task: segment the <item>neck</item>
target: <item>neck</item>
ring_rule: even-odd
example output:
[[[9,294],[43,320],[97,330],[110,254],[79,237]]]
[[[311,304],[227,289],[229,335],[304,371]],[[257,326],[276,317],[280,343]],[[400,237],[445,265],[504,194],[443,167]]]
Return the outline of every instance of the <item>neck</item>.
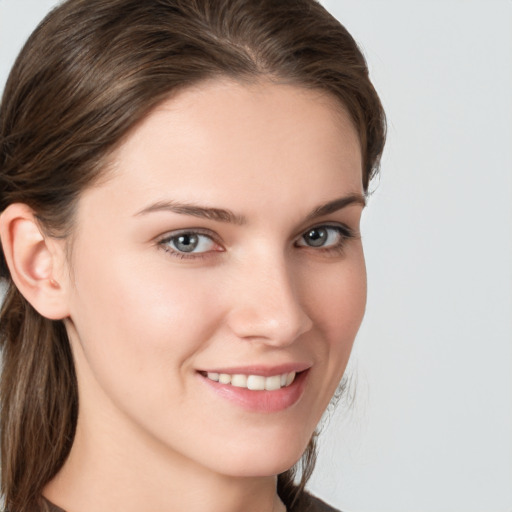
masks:
[[[73,348],[76,363],[78,386],[80,391],[79,412],[74,440],[70,453],[62,468],[43,490],[43,496],[59,507],[70,512],[110,512],[117,509],[126,512],[138,512],[142,510],[204,512],[287,512],[276,492],[277,476],[268,475],[268,469],[255,467],[249,474],[244,472],[252,465],[250,460],[240,461],[236,454],[228,453],[225,461],[213,460],[211,454],[204,459],[188,445],[188,451],[180,449],[181,445],[169,443],[133,419],[105,393],[86,363],[80,344],[76,343]],[[231,468],[229,461],[238,461],[236,468]],[[206,435],[209,426],[205,425],[201,435]],[[222,454],[222,450],[217,448],[216,453]]]
[[[115,428],[111,421],[102,422],[102,426],[85,421],[86,415],[80,415],[72,450],[64,465],[57,475],[46,487],[43,494],[49,500],[65,510],[76,512],[122,510],[126,512],[139,512],[143,510],[156,510],[163,512],[182,510],[190,512],[285,512],[285,508],[276,493],[276,477],[236,477],[219,474],[195,463],[143,437],[138,433]]]

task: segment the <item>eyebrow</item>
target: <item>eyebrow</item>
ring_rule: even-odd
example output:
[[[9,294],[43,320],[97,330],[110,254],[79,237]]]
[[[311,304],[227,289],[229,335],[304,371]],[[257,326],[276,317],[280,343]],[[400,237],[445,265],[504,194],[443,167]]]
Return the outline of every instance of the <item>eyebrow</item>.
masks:
[[[350,205],[356,204],[360,205],[364,208],[366,205],[366,200],[363,195],[358,193],[354,193],[347,196],[335,199],[317,207],[306,217],[306,220],[309,221],[319,217],[333,213],[342,209]]]
[[[143,215],[154,212],[167,211],[183,215],[187,215],[225,223],[230,223],[240,225],[246,224],[247,220],[245,216],[237,214],[230,210],[226,209],[211,207],[205,207],[188,203],[175,202],[177,201],[159,201],[143,209],[135,214],[135,216]],[[338,211],[350,205],[358,204],[365,208],[366,204],[365,198],[362,194],[356,193],[347,196],[335,199],[317,207],[307,215],[306,220],[307,221]]]
[[[182,203],[174,201],[160,201],[147,207],[135,214],[137,216],[160,211],[168,211],[179,214],[203,218],[220,222],[231,223],[239,225],[244,225],[247,221],[244,216],[238,215],[231,211],[226,209],[211,207],[204,207],[197,205],[186,203]]]

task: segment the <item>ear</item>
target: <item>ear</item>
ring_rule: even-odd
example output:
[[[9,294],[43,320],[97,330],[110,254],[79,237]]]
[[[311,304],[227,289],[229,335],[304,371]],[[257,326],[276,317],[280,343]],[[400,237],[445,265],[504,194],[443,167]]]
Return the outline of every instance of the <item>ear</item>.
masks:
[[[42,316],[54,320],[62,319],[69,316],[67,296],[68,280],[66,269],[66,260],[63,241],[47,236],[43,233],[32,209],[22,203],[15,203],[8,206],[2,213],[0,217],[0,237],[6,261],[15,285],[26,299]]]

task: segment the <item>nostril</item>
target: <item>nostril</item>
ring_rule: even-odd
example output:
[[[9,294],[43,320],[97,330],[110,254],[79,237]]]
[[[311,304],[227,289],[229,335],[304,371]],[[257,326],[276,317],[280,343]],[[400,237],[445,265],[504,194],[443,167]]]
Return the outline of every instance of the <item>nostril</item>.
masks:
[[[249,306],[240,306],[233,310],[227,317],[227,323],[237,338],[254,341],[262,340],[275,345],[287,345],[292,343],[303,334],[311,330],[313,326],[313,322],[299,304],[290,302],[278,304],[262,299],[259,303]]]

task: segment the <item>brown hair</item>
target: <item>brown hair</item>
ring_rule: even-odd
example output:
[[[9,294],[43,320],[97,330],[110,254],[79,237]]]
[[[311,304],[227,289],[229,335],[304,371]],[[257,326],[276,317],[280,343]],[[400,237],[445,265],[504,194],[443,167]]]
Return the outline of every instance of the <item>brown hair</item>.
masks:
[[[363,158],[363,186],[365,191],[377,170],[385,138],[385,118],[379,99],[369,79],[365,60],[348,31],[314,0],[69,0],[51,12],[30,37],[11,70],[0,108],[0,212],[12,203],[21,202],[31,207],[48,235],[64,237],[71,233],[74,207],[81,192],[101,176],[108,156],[152,109],[176,90],[219,76],[249,81],[262,77],[325,91],[338,98],[348,111],[359,134]],[[0,332],[3,361],[1,388],[1,483],[8,511],[27,512],[38,503],[43,487],[57,474],[67,456],[73,441],[78,409],[78,392],[72,355],[62,322],[48,320],[37,313],[13,285],[2,252],[1,275],[7,282],[7,294],[1,311]],[[288,506],[299,497],[314,464],[314,446],[311,442],[303,458],[302,484],[293,486],[293,469],[279,476],[278,492]]]

